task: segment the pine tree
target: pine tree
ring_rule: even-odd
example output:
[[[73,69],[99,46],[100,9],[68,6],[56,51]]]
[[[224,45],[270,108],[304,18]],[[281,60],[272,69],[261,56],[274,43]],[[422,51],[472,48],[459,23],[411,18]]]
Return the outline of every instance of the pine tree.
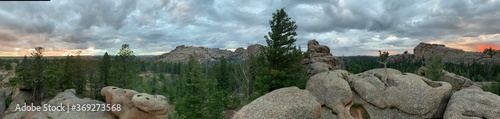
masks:
[[[102,60],[101,61],[100,70],[101,76],[100,74],[100,79],[102,86],[103,87],[109,85],[108,83],[109,77],[109,73],[111,66],[111,59],[107,52],[105,52],[105,53]]]
[[[440,81],[442,76],[442,71],[444,67],[443,57],[439,55],[435,54],[433,54],[431,59],[428,63],[427,62],[425,67],[427,68],[426,77],[432,80],[435,80]]]
[[[30,73],[31,69],[30,64],[31,64],[30,60],[28,60],[27,56],[24,56],[24,57],[20,64],[16,67],[15,71],[16,73],[16,77],[12,80],[10,80],[11,83],[15,85],[22,85],[25,87],[23,88],[32,89],[32,82],[31,84],[33,77],[31,71]]]
[[[85,63],[81,57],[81,55],[79,55],[83,52],[79,51],[78,51],[76,55],[76,58],[73,67],[72,67],[74,70],[75,71],[73,75],[74,75],[73,79],[72,79],[74,87],[75,89],[76,87],[76,94],[82,95],[84,91],[87,84],[87,82],[84,75],[85,73],[84,68],[86,64]]]
[[[46,92],[48,97],[56,95],[59,91],[60,93],[60,89],[58,86],[53,84],[60,84],[63,79],[63,72],[59,66],[56,62],[52,62],[51,64],[47,66],[46,70],[43,72],[44,86]]]
[[[141,83],[137,80],[137,76],[139,72],[139,68],[136,66],[135,57],[133,54],[133,52],[128,44],[123,44],[118,54],[115,58],[112,69],[113,69],[113,79],[109,82],[112,85],[123,88],[133,88],[135,87],[131,84],[139,84]]]
[[[176,92],[175,96],[179,96],[174,103],[175,109],[178,113],[181,118],[222,118],[221,112],[223,111],[225,106],[223,102],[221,101],[223,97],[223,92],[217,90],[217,80],[213,80],[206,77],[206,76],[202,71],[200,64],[193,56],[190,56],[189,61],[185,70],[183,70],[181,74],[183,75],[179,82],[176,85]]]
[[[75,77],[74,74],[78,72],[75,71],[74,65],[75,63],[74,56],[67,55],[63,62],[63,79],[59,84],[59,89],[63,89],[60,91],[63,91],[65,89],[69,89],[74,88],[73,83],[74,82],[73,79]]]
[[[229,73],[227,61],[223,56],[220,59],[219,63],[217,64],[215,68],[216,68],[217,72],[216,78],[220,88],[226,91],[231,92],[233,90],[231,86],[233,83],[229,78]]]
[[[267,46],[263,48],[263,53],[259,59],[264,61],[259,61],[260,69],[261,71],[257,74],[254,85],[255,89],[258,89],[255,96],[259,96],[276,89],[284,87],[293,86],[297,86],[303,88],[306,82],[305,77],[305,70],[301,63],[303,57],[303,53],[293,44],[298,40],[294,37],[298,34],[294,31],[297,29],[297,25],[291,19],[284,10],[283,8],[276,11],[273,15],[272,20],[269,22],[271,29],[267,36],[263,36],[266,40]]]
[[[42,58],[43,58],[43,53],[42,55],[44,48],[42,47],[36,47],[34,52],[32,53],[31,53],[33,60],[33,65],[32,63],[31,68],[33,79],[33,96],[36,102],[41,101],[42,101],[44,92],[43,83],[44,85],[42,74],[44,70]]]

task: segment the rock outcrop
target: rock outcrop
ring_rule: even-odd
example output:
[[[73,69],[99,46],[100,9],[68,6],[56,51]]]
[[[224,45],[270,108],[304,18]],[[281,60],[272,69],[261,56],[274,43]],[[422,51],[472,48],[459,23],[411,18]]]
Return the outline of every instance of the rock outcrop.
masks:
[[[263,46],[258,44],[254,44],[247,47],[247,49],[239,48],[234,51],[220,49],[218,48],[212,48],[198,47],[181,45],[176,47],[176,48],[168,53],[166,53],[162,54],[158,60],[160,61],[171,62],[187,62],[190,56],[192,55],[197,59],[202,62],[205,62],[216,61],[223,56],[227,59],[231,59],[244,60],[248,59],[250,55],[258,54]]]
[[[380,78],[385,75],[384,69],[374,69],[358,74],[349,76],[350,84],[353,89],[362,99],[368,103],[365,107],[371,117],[378,118],[400,118],[401,115],[406,115],[402,117],[413,118],[439,118],[446,106],[447,101],[451,95],[451,85],[445,82],[434,82],[420,76],[410,73],[402,73],[393,69],[388,69],[389,79],[390,87],[384,86]]]
[[[444,45],[440,44],[436,44],[424,43],[422,42],[415,47],[414,50],[415,59],[420,60],[424,59],[425,60],[430,60],[433,54],[443,56],[443,61],[457,64],[462,63],[470,64],[471,63],[476,62],[482,64],[489,64],[493,63],[500,64],[500,51],[493,51],[496,52],[492,56],[478,52],[466,52],[460,49],[451,48],[447,47]]]
[[[50,111],[20,111],[15,109],[17,105],[24,105],[27,100],[32,100],[31,93],[24,91],[20,91],[15,94],[13,98],[13,102],[10,105],[6,112],[4,112],[5,116],[2,118],[9,119],[22,119],[20,118],[29,119],[88,119],[114,119],[115,116],[106,111],[96,111],[98,110],[90,111],[72,111],[69,107],[78,105],[93,104],[100,104],[104,105],[105,103],[97,100],[93,100],[88,98],[78,98],[75,94],[75,89],[68,89],[63,92],[59,93],[53,98],[47,101],[42,102],[42,105],[58,106],[62,105],[64,110],[54,111],[56,110]]]
[[[308,41],[308,46],[307,51],[309,54],[309,58],[303,60],[302,64],[308,66],[308,72],[311,76],[312,75],[322,72],[331,70],[341,68],[342,61],[338,58],[333,56],[330,52],[330,50],[327,46],[321,45],[315,40],[314,39]],[[324,65],[320,63],[328,64]],[[324,70],[327,69],[329,70]]]
[[[121,110],[117,111],[111,111],[112,114],[115,115],[121,119],[134,119],[138,118],[145,119],[164,119],[168,118],[169,114],[173,111],[165,97],[161,95],[152,95],[144,93],[139,93],[136,91],[128,89],[123,89],[116,87],[112,86],[108,86],[101,89],[101,95],[105,97],[107,104],[114,105],[121,105]]]
[[[234,115],[234,119],[262,119],[266,118],[273,119],[287,119],[291,118],[304,119],[315,119],[319,118],[321,112],[321,108],[320,104],[316,101],[315,97],[308,92],[309,91],[302,90],[296,87],[288,87],[275,90],[260,97],[256,99],[247,105],[243,107]]]
[[[461,90],[456,92],[455,92],[449,101],[445,112],[443,118],[446,119],[471,119],[475,118],[480,119],[480,118],[487,119],[496,119],[500,118],[500,96],[493,94],[489,92],[485,92],[480,89],[474,88],[465,88]]]

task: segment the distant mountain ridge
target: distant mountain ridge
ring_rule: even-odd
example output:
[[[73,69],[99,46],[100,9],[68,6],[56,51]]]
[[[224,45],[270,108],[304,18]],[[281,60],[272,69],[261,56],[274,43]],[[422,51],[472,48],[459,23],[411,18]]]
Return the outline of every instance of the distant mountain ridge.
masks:
[[[210,48],[202,47],[188,46],[182,45],[178,46],[173,50],[167,53],[165,53],[159,56],[156,60],[157,61],[170,62],[185,62],[189,61],[189,58],[191,55],[201,62],[205,62],[218,61],[221,57],[225,57],[227,59],[235,61],[244,61],[248,59],[250,55],[254,54],[258,54],[263,46],[259,44],[255,44],[248,46],[246,49],[242,48],[238,48],[234,51],[226,50],[228,49]]]
[[[446,47],[446,45],[442,44],[433,44],[429,43],[421,42],[413,49],[414,54],[402,54],[392,55],[389,60],[391,61],[395,61],[403,59],[410,59],[414,61],[427,61],[431,60],[433,55],[438,55],[443,57],[443,61],[445,62],[457,64],[462,64],[460,63],[467,64],[477,63],[482,64],[500,64],[500,50],[494,50],[493,49],[492,54],[486,54],[482,52],[467,52],[461,49]]]

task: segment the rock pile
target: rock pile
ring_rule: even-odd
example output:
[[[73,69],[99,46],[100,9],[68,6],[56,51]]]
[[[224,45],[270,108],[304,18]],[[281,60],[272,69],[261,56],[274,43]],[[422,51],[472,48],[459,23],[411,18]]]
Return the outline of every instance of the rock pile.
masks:
[[[320,45],[317,41],[313,39],[314,40],[309,40],[308,43],[307,51],[309,55],[309,59],[304,59],[303,61],[303,65],[307,65],[309,68],[309,74],[312,75],[322,72],[327,71],[341,67],[342,61],[338,58],[333,56],[330,52],[330,51],[329,47],[322,45]],[[328,65],[323,65],[326,64]]]
[[[164,96],[160,95],[152,95],[144,93],[139,93],[136,91],[128,89],[123,89],[116,87],[112,86],[108,86],[101,89],[101,93],[105,98],[107,104],[114,105],[121,105],[121,111],[116,111],[112,110],[111,113],[115,115],[121,119],[135,119],[139,118],[144,119],[167,119],[172,112],[173,111],[167,100]]]

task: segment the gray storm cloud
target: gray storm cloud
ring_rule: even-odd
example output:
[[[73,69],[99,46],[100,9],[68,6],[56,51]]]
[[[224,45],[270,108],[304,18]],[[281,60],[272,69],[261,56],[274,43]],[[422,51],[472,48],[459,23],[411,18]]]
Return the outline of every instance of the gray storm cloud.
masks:
[[[61,1],[39,2],[0,2],[0,42],[3,47],[0,52],[11,52],[18,48],[31,48],[40,45],[57,49],[68,49],[85,50],[91,48],[95,48],[93,55],[100,55],[104,52],[116,52],[122,44],[127,43],[136,48],[138,54],[151,54],[170,51],[178,45],[192,45],[232,49],[256,43],[265,44],[263,36],[267,34],[269,27],[268,23],[276,9],[285,8],[290,17],[298,24],[298,40],[296,44],[305,47],[307,40],[316,39],[321,43],[330,46],[334,55],[366,55],[379,50],[391,50],[399,52],[411,49],[420,42],[434,42],[445,43],[468,42],[464,45],[486,43],[493,44],[500,40],[495,35],[500,33],[498,25],[500,21],[500,2],[491,0],[441,0],[425,1],[403,0],[319,0],[315,1],[293,0],[255,0],[251,1],[235,0],[153,0],[149,1],[125,0],[116,1],[100,0],[90,1]],[[485,35],[489,37],[480,37]]]

